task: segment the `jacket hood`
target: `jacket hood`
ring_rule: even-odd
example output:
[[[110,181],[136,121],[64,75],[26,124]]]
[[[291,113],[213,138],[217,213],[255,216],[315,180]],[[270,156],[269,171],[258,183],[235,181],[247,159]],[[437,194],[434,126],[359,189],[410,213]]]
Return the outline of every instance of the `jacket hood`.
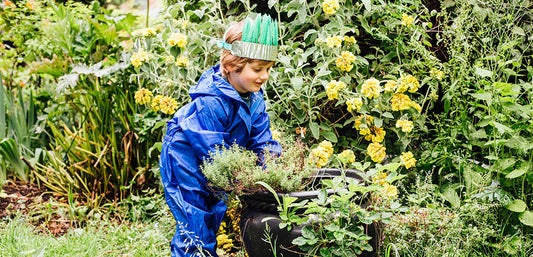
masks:
[[[196,86],[194,86],[189,90],[189,94],[193,100],[198,97],[203,95],[220,96],[225,96],[236,100],[241,101],[241,98],[239,94],[229,82],[225,78],[221,76],[220,68],[220,64],[212,67],[208,70],[202,74]]]

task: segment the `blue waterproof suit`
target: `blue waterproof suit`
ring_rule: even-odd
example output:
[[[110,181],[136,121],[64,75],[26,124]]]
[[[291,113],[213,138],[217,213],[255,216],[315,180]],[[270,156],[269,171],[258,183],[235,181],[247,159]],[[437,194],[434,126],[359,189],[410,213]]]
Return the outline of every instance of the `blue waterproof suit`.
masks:
[[[216,234],[227,208],[224,202],[214,197],[206,187],[207,180],[199,168],[202,162],[210,152],[215,150],[217,145],[227,147],[234,143],[258,153],[264,150],[269,150],[273,152],[281,152],[281,148],[277,142],[272,139],[268,115],[265,111],[265,105],[262,91],[251,93],[251,102],[249,106],[242,100],[239,94],[220,74],[220,64],[204,72],[196,86],[191,88],[189,92],[192,102],[181,108],[168,123],[168,130],[163,142],[160,160],[160,169],[167,203],[178,224],[175,234],[171,242],[171,248],[172,256],[199,256],[199,249],[203,250],[206,256],[216,256]]]

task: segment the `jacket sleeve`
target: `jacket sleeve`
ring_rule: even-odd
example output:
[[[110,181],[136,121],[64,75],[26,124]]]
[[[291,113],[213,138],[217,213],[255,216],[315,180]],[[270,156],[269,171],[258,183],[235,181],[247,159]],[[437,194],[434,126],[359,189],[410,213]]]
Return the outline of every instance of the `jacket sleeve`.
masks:
[[[196,98],[193,102],[194,106],[180,124],[183,132],[190,143],[195,154],[199,159],[203,160],[210,152],[215,150],[217,146],[228,147],[227,143],[229,138],[229,134],[226,130],[228,119],[228,114],[227,105],[225,109],[222,98],[208,96]]]
[[[252,128],[250,136],[250,141],[248,142],[247,149],[254,151],[256,153],[260,153],[265,150],[269,150],[271,153],[278,154],[282,153],[282,148],[278,142],[272,139],[272,133],[270,129],[270,123],[268,114],[266,113],[264,101],[261,99],[261,103],[257,110],[257,112],[253,114],[252,119]]]

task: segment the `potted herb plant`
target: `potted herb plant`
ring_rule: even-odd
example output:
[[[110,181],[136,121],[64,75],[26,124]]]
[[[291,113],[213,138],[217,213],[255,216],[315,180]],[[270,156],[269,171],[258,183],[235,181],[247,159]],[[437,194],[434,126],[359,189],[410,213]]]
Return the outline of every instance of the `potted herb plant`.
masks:
[[[391,207],[398,208],[399,204],[390,204],[390,200],[394,198],[396,188],[389,184],[400,177],[395,175],[395,169],[400,165],[394,163],[369,169],[369,164],[354,163],[355,158],[350,149],[334,156],[331,143],[324,141],[308,153],[308,149],[302,144],[292,140],[283,141],[284,153],[280,156],[272,156],[267,153],[262,157],[263,165],[257,165],[257,157],[252,153],[234,146],[229,149],[215,152],[204,164],[203,171],[216,192],[223,191],[233,196],[240,196],[245,205],[241,219],[241,227],[242,239],[249,256],[298,256],[308,254],[327,256],[349,256],[353,254],[371,256],[375,255],[379,247],[378,240],[379,232],[377,222],[392,215],[387,209]],[[330,163],[334,160],[339,164],[340,169],[316,169]],[[390,175],[384,175],[384,171],[390,171]],[[390,192],[384,190],[386,186]]]

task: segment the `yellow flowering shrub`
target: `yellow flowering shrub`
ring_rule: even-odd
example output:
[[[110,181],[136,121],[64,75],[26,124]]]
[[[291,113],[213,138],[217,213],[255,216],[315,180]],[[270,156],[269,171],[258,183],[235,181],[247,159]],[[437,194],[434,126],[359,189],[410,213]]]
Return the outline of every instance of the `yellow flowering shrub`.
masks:
[[[157,95],[152,99],[151,106],[152,110],[156,112],[160,110],[161,109],[160,105],[161,99],[165,96],[161,95]]]
[[[391,107],[393,111],[395,111],[408,110],[411,105],[411,101],[408,95],[406,95],[402,93],[395,93],[392,98],[391,101]]]
[[[331,15],[335,14],[340,7],[339,2],[338,0],[324,0],[322,7],[325,14]]]
[[[402,76],[398,81],[397,91],[396,92],[402,93],[406,91],[408,91],[412,93],[417,92],[420,86],[419,82],[414,76],[410,75],[405,75],[407,76]]]

